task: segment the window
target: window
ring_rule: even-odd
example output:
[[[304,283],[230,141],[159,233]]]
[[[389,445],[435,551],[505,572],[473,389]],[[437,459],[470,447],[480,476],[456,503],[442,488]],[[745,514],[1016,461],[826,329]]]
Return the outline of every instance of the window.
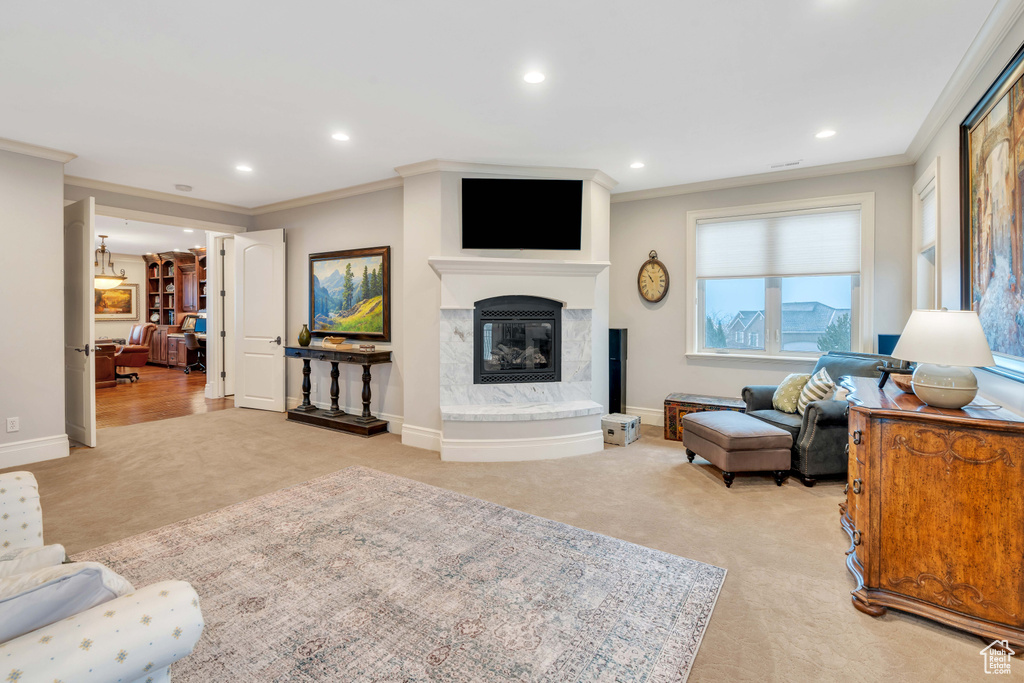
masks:
[[[937,163],[933,162],[915,184],[914,189],[912,273],[912,303],[914,309],[933,309],[941,306],[940,287],[938,267],[938,190]]]
[[[870,294],[862,284],[870,278],[873,243],[873,194],[688,213],[688,260],[690,281],[697,296],[688,306],[695,333],[688,340],[688,352],[695,353],[813,356],[832,350],[872,350],[869,326]]]

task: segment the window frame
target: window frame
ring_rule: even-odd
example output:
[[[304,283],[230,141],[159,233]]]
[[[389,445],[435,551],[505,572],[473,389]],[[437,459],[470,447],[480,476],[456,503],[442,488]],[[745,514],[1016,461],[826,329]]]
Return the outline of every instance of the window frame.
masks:
[[[942,305],[941,250],[941,213],[938,157],[935,158],[914,184],[912,192],[912,238],[911,261],[911,310],[919,309],[919,262],[930,246],[922,244],[923,198],[933,186],[936,206],[936,229],[934,247],[934,307],[939,309]]]
[[[813,360],[820,356],[821,352],[781,351],[781,277],[765,277],[765,332],[763,342],[764,350],[752,349],[717,349],[703,347],[703,331],[705,323],[704,282],[696,277],[696,249],[697,225],[699,221],[711,219],[739,219],[774,213],[833,208],[844,206],[860,208],[861,218],[860,251],[860,273],[852,275],[851,310],[851,350],[855,352],[873,352],[875,348],[873,329],[873,310],[875,197],[873,192],[689,211],[686,215],[687,290],[693,294],[687,298],[685,329],[686,333],[686,355],[690,357],[711,358],[750,358],[762,360]],[[814,274],[787,276],[788,277],[810,277]]]

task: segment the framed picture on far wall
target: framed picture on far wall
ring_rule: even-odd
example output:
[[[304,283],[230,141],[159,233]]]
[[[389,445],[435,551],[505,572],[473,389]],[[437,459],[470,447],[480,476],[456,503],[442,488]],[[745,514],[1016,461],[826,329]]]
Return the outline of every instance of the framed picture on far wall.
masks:
[[[390,341],[390,246],[367,248],[310,254],[309,295],[309,329],[314,336],[341,336],[355,340]]]
[[[99,321],[108,320],[139,321],[139,311],[138,304],[139,284],[123,284],[113,288],[104,290],[96,289],[94,293],[94,318]]]
[[[1019,381],[1024,381],[1024,70],[1024,51],[1022,47],[961,125],[961,276],[962,308],[976,310],[997,364],[992,370]]]

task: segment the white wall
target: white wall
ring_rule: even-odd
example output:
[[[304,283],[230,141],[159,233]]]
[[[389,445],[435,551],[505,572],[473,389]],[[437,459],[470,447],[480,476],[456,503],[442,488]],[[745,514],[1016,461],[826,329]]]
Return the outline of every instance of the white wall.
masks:
[[[390,365],[378,365],[373,368],[371,411],[392,422],[390,429],[398,431],[403,414],[402,350],[403,298],[403,189],[395,188],[318,204],[256,216],[255,230],[285,228],[287,253],[287,308],[288,344],[295,345],[303,323],[309,323],[309,253],[391,245],[391,287],[392,297],[391,320],[392,343],[377,346],[392,348],[395,361]],[[361,411],[362,368],[351,365],[341,365],[339,403],[347,411]],[[325,406],[330,404],[330,363],[312,362],[311,381],[317,385],[310,400]],[[289,359],[288,364],[287,394],[292,405],[301,400],[301,361]]]
[[[20,432],[7,433],[0,422],[0,469],[69,454],[65,430],[63,340],[63,167],[61,163],[8,152],[0,151],[0,235],[3,245],[0,256],[0,346],[0,418],[20,417]]]
[[[138,301],[139,319],[134,321],[122,320],[95,320],[95,335],[97,340],[105,338],[111,339],[128,337],[132,326],[148,320],[147,301],[147,277],[145,261],[141,256],[117,254],[110,254],[113,260],[115,273],[123,269],[127,278],[125,284],[138,284]]]
[[[650,423],[661,424],[664,398],[670,393],[679,392],[739,397],[742,387],[751,384],[775,384],[790,372],[806,372],[812,363],[774,362],[719,358],[707,359],[685,358],[686,297],[693,294],[686,291],[686,211],[866,192],[875,192],[874,335],[901,332],[910,310],[911,191],[914,178],[911,166],[893,168],[616,203],[611,204],[610,327],[628,329],[627,402],[630,410]],[[653,248],[670,272],[670,293],[657,305],[644,301],[636,289],[636,273]]]
[[[942,305],[955,311],[961,308],[960,269],[960,213],[959,126],[1024,42],[1024,17],[1015,23],[967,91],[955,105],[919,158],[915,168],[915,178],[923,173],[932,161],[938,159],[940,266]],[[1024,414],[1024,384],[978,369],[977,374],[982,395],[1020,414]]]

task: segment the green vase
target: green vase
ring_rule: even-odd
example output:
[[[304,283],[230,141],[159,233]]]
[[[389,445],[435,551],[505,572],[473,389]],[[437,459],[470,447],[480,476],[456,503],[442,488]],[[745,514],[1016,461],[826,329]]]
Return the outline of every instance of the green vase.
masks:
[[[305,347],[309,346],[311,342],[311,334],[308,328],[307,324],[303,324],[302,329],[298,336],[298,342],[300,346]]]

